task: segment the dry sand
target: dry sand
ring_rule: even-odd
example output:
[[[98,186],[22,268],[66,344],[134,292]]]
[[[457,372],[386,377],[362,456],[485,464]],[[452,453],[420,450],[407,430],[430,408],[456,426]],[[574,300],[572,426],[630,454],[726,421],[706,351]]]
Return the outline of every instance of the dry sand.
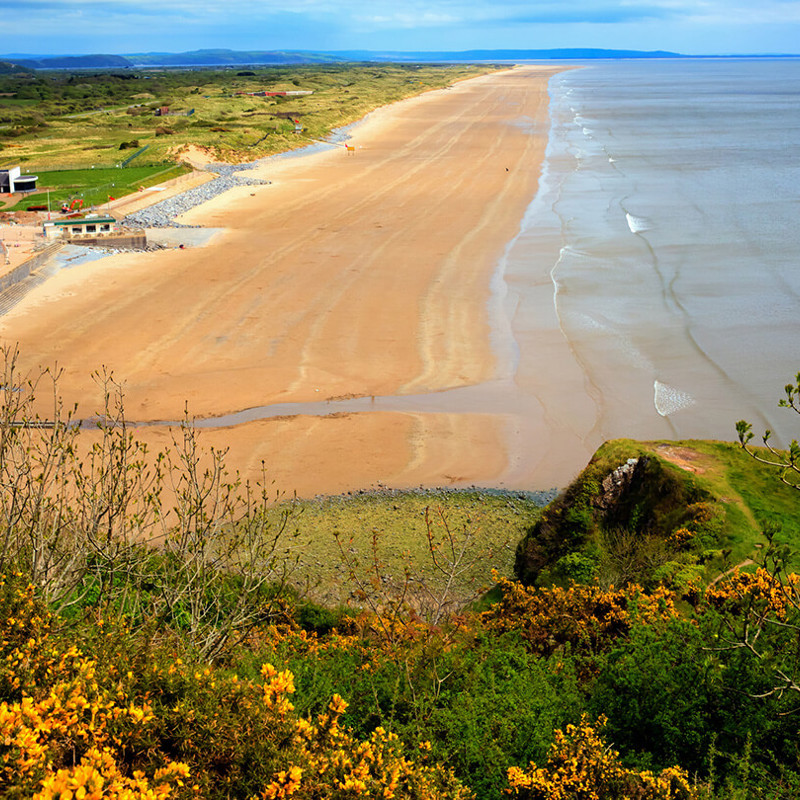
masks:
[[[0,224],[0,239],[4,246],[0,248],[0,276],[14,270],[33,255],[35,246],[41,239],[40,235],[40,228],[29,225],[20,225]]]
[[[101,400],[90,373],[105,364],[125,386],[127,417],[140,420],[180,420],[185,404],[200,418],[276,403],[322,401],[330,397],[410,395],[480,384],[496,376],[487,309],[491,276],[536,190],[547,137],[547,81],[557,68],[520,68],[479,78],[378,110],[353,131],[354,155],[339,149],[297,159],[272,160],[255,173],[273,183],[233,190],[189,213],[182,221],[227,230],[202,248],[116,256],[57,274],[0,320],[0,335],[6,343],[18,342],[25,367],[57,362],[64,370],[60,386],[64,398],[88,416]],[[304,495],[386,484],[391,486],[489,484],[503,480],[510,417],[488,407],[464,413],[367,413],[269,420],[202,432],[205,443],[230,447],[229,465],[253,477],[264,459],[279,489]],[[167,438],[163,429],[142,428],[143,436],[156,442]]]

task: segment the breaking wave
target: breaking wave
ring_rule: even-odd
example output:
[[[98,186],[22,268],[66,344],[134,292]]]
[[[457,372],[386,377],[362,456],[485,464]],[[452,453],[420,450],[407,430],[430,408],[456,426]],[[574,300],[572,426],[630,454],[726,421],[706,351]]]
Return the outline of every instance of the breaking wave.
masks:
[[[642,217],[637,217],[626,212],[626,217],[629,229],[633,233],[639,233],[648,230],[650,227],[648,220]]]
[[[695,399],[690,395],[674,387],[656,380],[654,382],[654,405],[657,413],[663,417],[667,417],[677,412],[692,406],[696,403]]]

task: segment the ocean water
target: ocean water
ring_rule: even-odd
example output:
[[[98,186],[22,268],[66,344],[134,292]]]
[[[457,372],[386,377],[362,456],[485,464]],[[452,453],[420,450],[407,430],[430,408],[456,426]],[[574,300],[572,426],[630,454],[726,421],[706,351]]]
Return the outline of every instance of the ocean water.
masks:
[[[642,439],[715,438],[734,441],[736,420],[749,419],[757,435],[770,428],[778,445],[800,437],[800,416],[777,406],[784,387],[800,369],[800,60],[672,60],[593,63],[559,73],[551,79],[548,145],[538,191],[495,273],[489,309],[499,366],[495,381],[428,394],[266,406],[198,422],[199,427],[229,425],[278,415],[389,411],[408,413],[489,413],[507,420],[509,469],[503,477],[486,479],[509,487],[535,489],[566,485],[604,440],[621,437]],[[545,133],[531,126],[530,136]]]
[[[784,387],[800,369],[800,60],[682,60],[597,63],[557,74],[550,82],[550,135],[539,191],[503,261],[503,310],[511,326],[513,349],[506,354],[507,368],[529,404],[529,411],[553,434],[543,450],[578,446],[590,452],[605,438],[735,438],[735,421],[748,418],[759,434],[769,427],[780,444],[800,436],[800,416],[777,406]]]

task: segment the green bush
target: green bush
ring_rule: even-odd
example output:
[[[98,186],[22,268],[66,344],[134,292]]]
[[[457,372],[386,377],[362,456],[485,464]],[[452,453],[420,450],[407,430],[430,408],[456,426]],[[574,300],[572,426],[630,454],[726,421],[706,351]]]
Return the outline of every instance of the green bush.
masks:
[[[767,677],[755,660],[741,659],[731,651],[716,650],[714,634],[707,624],[698,625],[686,620],[675,620],[662,631],[646,626],[632,628],[629,640],[607,654],[600,662],[599,674],[590,691],[589,713],[608,716],[608,736],[621,751],[627,764],[658,770],[677,763],[692,772],[708,777],[711,761],[715,759],[717,774],[726,777],[733,767],[736,755],[744,752],[748,742],[752,742],[763,756],[781,742],[781,727],[772,704],[755,698],[768,688]]]

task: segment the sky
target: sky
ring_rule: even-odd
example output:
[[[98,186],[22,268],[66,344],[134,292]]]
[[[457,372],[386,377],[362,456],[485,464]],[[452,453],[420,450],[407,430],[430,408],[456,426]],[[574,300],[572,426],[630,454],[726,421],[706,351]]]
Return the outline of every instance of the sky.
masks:
[[[800,53],[800,0],[73,0],[0,0],[0,52],[11,54],[62,54],[176,52],[205,48],[225,48],[237,50],[423,50],[591,48],[662,50],[691,54]]]

